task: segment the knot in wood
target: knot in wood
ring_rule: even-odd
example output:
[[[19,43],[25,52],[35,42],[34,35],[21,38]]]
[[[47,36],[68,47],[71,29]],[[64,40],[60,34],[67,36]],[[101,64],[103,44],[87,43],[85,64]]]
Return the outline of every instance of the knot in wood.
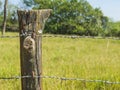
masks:
[[[33,38],[30,37],[32,36],[27,36],[29,37],[26,37],[23,43],[23,48],[24,48],[26,53],[31,54],[33,55],[35,52],[35,42]]]

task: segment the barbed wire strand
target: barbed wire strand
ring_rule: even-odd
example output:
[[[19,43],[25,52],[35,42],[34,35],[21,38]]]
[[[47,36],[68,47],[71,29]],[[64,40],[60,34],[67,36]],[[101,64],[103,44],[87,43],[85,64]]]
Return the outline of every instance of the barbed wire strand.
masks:
[[[84,36],[70,35],[42,35],[42,37],[53,37],[66,38],[73,38],[71,39],[80,38],[87,38],[100,39],[111,39],[120,40],[120,37],[104,37],[90,36]],[[22,34],[21,35],[11,36],[0,36],[0,38],[16,38],[24,36],[28,36],[29,35]],[[39,36],[38,34],[37,36]]]
[[[52,76],[33,76],[35,77],[31,76],[15,76],[11,77],[0,77],[1,80],[5,80],[16,79],[20,79],[33,78],[44,78],[48,79],[46,78],[53,79],[65,80],[66,82],[66,80],[73,81],[79,81],[88,82],[92,82],[97,83],[97,82],[101,83],[110,84],[120,84],[120,82],[114,82],[106,80],[88,80],[80,78],[68,78],[64,77]]]
[[[21,36],[0,36],[0,38],[16,38]]]

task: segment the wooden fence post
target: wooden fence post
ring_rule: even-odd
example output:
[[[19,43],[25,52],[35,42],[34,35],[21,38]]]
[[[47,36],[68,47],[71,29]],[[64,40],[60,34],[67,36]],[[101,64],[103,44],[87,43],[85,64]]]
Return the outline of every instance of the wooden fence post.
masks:
[[[20,51],[21,73],[22,79],[21,77],[22,90],[42,90],[41,78],[37,76],[41,76],[42,72],[42,41],[42,31],[44,28],[45,22],[49,16],[51,11],[51,9],[44,9],[42,10],[32,10],[28,11],[24,10],[19,10],[17,11],[18,15],[19,25],[20,43]],[[24,77],[25,75],[25,79]]]

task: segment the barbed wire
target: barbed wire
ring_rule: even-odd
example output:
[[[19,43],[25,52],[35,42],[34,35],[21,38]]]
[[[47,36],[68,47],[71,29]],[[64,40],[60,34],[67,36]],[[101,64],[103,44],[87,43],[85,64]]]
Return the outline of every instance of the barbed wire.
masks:
[[[109,39],[120,40],[120,37],[105,37],[91,36],[84,36],[70,35],[42,35],[42,37],[52,37],[50,38],[54,37],[65,38],[70,38],[74,39],[81,38],[87,38],[100,39]],[[0,38],[16,38],[24,36],[28,36],[30,35],[20,34],[22,35],[10,36],[0,36]],[[37,36],[39,36],[38,34]],[[41,35],[40,34],[40,36],[41,36]]]
[[[17,35],[15,36],[0,36],[0,38],[16,38],[21,36]]]
[[[72,81],[76,81],[89,82],[97,83],[98,81],[98,83],[111,84],[120,84],[120,82],[116,82],[112,81],[114,82],[107,80],[89,80],[81,78],[68,78],[64,77],[52,76],[33,76],[35,77],[31,76],[15,76],[11,77],[0,77],[0,80],[5,80],[16,79],[20,79],[33,78],[44,78],[48,79],[46,78],[53,79],[65,80],[66,81],[67,80]]]
[[[83,36],[71,35],[42,35],[42,37],[54,37],[67,38],[77,39],[78,38],[87,38],[100,39],[111,39],[120,40],[120,37],[103,37],[91,36]]]

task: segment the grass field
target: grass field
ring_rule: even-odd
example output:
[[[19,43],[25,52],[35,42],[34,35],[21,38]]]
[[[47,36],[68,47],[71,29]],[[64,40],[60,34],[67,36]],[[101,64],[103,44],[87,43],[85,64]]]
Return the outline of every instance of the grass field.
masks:
[[[42,43],[43,57],[43,76],[55,76],[71,78],[82,78],[88,80],[99,80],[97,79],[103,80],[107,80],[115,82],[120,82],[120,40],[104,39],[94,39],[82,38],[78,39],[62,38],[57,37],[53,38],[44,37]],[[20,75],[20,69],[19,48],[19,38],[0,38],[0,77],[3,77],[16,76]],[[43,90],[120,90],[120,84],[106,84],[98,82],[97,83],[91,82],[71,81],[60,80],[52,79],[43,79]],[[20,85],[20,80],[0,80],[0,90],[21,90]],[[13,34],[9,33],[6,35],[16,35],[17,33]]]

